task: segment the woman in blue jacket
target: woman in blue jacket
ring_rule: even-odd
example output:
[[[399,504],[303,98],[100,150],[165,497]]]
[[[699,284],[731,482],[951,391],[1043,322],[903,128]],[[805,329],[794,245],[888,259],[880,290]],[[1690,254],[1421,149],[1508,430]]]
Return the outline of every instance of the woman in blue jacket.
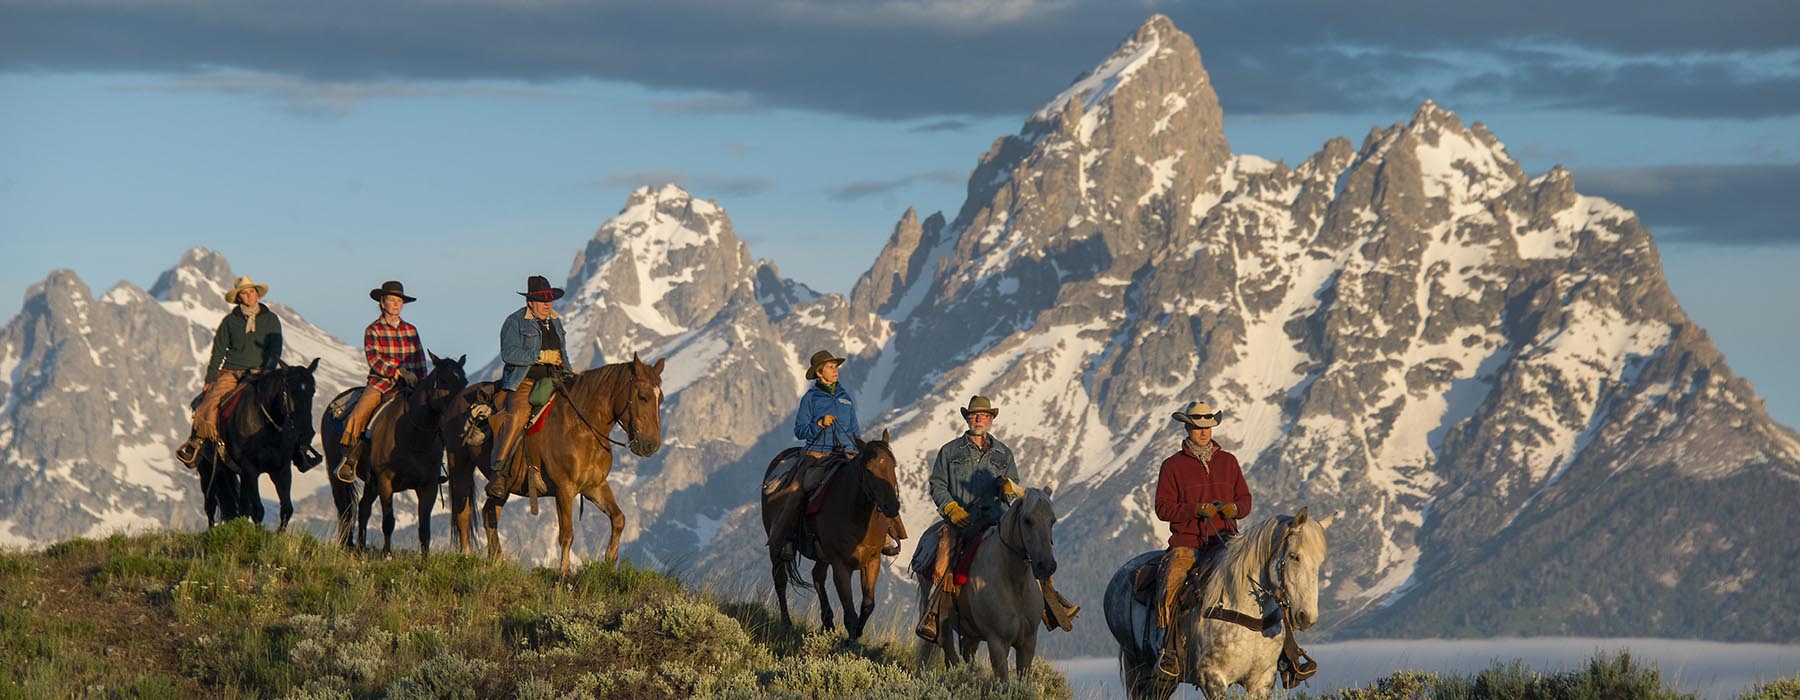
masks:
[[[846,359],[821,349],[811,356],[806,378],[812,382],[800,400],[794,423],[794,435],[804,443],[804,453],[795,469],[797,473],[778,491],[770,495],[769,503],[775,514],[771,522],[768,543],[784,562],[794,556],[790,532],[798,518],[803,501],[802,484],[808,480],[806,470],[823,463],[827,457],[851,458],[855,455],[861,437],[853,397],[839,380],[839,368]]]

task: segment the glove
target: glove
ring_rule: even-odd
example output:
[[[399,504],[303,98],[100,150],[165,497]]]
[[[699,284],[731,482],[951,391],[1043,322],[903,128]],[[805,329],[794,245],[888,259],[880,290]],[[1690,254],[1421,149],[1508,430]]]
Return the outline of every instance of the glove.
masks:
[[[1219,508],[1219,512],[1224,518],[1231,519],[1236,519],[1238,516],[1238,510],[1235,503],[1225,503]]]
[[[966,510],[957,503],[953,501],[945,504],[942,509],[942,513],[955,525],[962,526],[968,523],[970,517]]]
[[[407,386],[415,386],[418,380],[417,376],[411,371],[405,368],[398,368],[396,371],[397,378]]]
[[[834,424],[836,419],[834,414],[828,414],[819,420],[820,427],[825,428],[829,428]]]
[[[1197,506],[1196,510],[1196,514],[1199,518],[1206,519],[1213,518],[1217,510],[1216,506],[1210,503],[1204,503]]]
[[[1011,499],[1022,498],[1024,494],[1023,489],[1010,479],[1002,477],[1000,481],[1001,492],[1004,497]]]

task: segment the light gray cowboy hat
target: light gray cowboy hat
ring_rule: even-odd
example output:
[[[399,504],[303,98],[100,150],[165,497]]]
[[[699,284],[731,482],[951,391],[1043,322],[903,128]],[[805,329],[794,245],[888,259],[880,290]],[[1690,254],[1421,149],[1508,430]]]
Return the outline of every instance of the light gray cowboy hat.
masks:
[[[257,290],[259,297],[267,296],[269,287],[265,284],[255,283],[250,276],[239,276],[236,281],[233,288],[225,292],[225,301],[229,304],[236,304],[238,300],[238,294],[242,291],[253,288]]]
[[[415,302],[416,298],[409,296],[405,292],[403,283],[395,280],[385,281],[379,288],[372,289],[369,293],[371,299],[378,301],[389,295],[396,296],[408,303]]]
[[[996,418],[999,411],[999,409],[993,405],[988,397],[980,395],[971,396],[968,406],[960,409],[963,418],[967,420],[971,414],[980,413],[985,413]]]
[[[1216,411],[1206,402],[1196,401],[1190,403],[1182,410],[1174,412],[1172,416],[1173,420],[1195,428],[1204,428],[1218,426],[1221,412]]]
[[[835,362],[841,365],[847,358],[834,356],[829,350],[820,350],[812,355],[810,359],[810,366],[805,376],[807,380],[813,380],[817,378],[818,371],[828,362]]]

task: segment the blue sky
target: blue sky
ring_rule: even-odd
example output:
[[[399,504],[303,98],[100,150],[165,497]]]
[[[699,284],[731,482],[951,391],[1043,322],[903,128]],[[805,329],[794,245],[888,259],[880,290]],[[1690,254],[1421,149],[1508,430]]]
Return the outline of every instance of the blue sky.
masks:
[[[1800,377],[1784,361],[1800,338],[1790,302],[1800,290],[1800,203],[1800,11],[1781,3],[1504,3],[1210,3],[897,0],[615,3],[295,3],[164,0],[48,2],[0,1],[0,302],[8,307],[52,268],[73,267],[98,293],[123,278],[146,288],[190,246],[210,246],[339,337],[355,337],[372,312],[365,290],[396,276],[424,300],[407,310],[436,351],[491,358],[494,332],[528,273],[565,279],[573,255],[636,185],[674,180],[724,205],[755,257],[773,259],[786,275],[825,291],[848,291],[907,207],[954,212],[977,157],[1155,12],[1165,13],[1196,39],[1225,110],[1233,150],[1297,163],[1333,135],[1359,142],[1371,127],[1402,121],[1426,97],[1490,128],[1532,175],[1564,163],[1584,193],[1610,197],[1638,211],[1658,238],[1673,291],[1787,425],[1800,424]]]

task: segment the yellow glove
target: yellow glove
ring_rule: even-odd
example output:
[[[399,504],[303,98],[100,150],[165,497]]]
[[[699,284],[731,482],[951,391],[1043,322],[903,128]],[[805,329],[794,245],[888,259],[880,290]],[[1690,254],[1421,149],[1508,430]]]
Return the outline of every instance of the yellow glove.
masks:
[[[1014,499],[1022,498],[1024,494],[1023,489],[1010,479],[1002,476],[1000,485],[1003,496]]]
[[[1219,512],[1224,518],[1231,519],[1236,519],[1238,516],[1238,510],[1235,503],[1225,503],[1219,508]]]
[[[970,517],[966,510],[957,503],[953,501],[945,504],[942,509],[943,515],[949,519],[954,525],[963,526],[968,522]]]
[[[830,428],[835,422],[835,415],[829,414],[819,420],[819,425],[823,428]]]
[[[1197,518],[1205,519],[1209,519],[1213,517],[1217,511],[1216,507],[1210,503],[1204,503],[1197,506],[1196,511]]]

